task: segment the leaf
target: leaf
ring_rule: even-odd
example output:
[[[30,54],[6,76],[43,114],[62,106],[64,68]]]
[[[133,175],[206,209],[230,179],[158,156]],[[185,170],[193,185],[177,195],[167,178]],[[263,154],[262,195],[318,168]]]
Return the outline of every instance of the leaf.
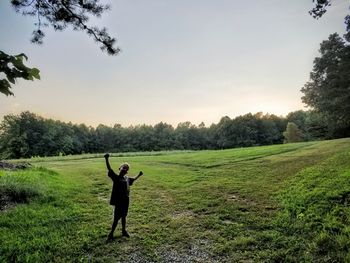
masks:
[[[23,53],[20,54],[15,57],[20,57],[21,59],[22,60],[23,60],[23,56],[27,61],[28,59],[28,57]]]
[[[10,95],[14,95],[13,94],[10,90],[11,87],[8,81],[4,79],[1,79],[0,82],[0,92],[6,95],[6,96]]]
[[[11,83],[16,85],[16,79],[20,78],[28,80],[40,79],[40,73],[39,69],[35,68],[31,68],[24,65],[24,59],[28,61],[28,57],[23,53],[14,56],[6,54],[6,53],[0,50],[0,73],[6,75],[5,79],[0,79],[0,92],[8,96],[14,94],[10,91],[11,87]]]
[[[40,80],[40,70],[36,68],[32,68],[29,73],[29,74],[35,78]]]
[[[18,59],[18,58],[16,59],[12,59],[11,61],[14,66],[18,69],[24,71],[28,71],[29,68],[27,67],[23,64],[23,60],[22,59]]]
[[[5,53],[1,51],[0,52],[0,59],[8,59],[9,56]]]
[[[12,83],[13,84],[15,84],[15,80],[12,76],[8,75],[7,76],[8,81]]]

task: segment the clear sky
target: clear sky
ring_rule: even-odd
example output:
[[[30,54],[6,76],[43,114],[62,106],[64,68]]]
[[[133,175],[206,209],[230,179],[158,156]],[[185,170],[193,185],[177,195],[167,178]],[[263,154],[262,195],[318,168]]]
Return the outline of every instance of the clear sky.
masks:
[[[344,18],[348,12],[349,0],[334,0],[332,6],[321,20],[314,20],[307,12],[313,7],[312,0],[240,0],[109,0],[112,9],[97,20],[91,21],[91,24],[105,25],[111,34],[118,39],[118,45],[123,51],[117,56],[110,56],[100,51],[98,45],[84,33],[71,31],[57,32],[47,28],[43,46],[31,45],[30,39],[35,20],[15,13],[7,0],[0,2],[0,49],[10,54],[25,53],[29,58],[28,65],[38,67],[41,71],[42,80],[33,82],[21,80],[14,88],[15,97],[0,96],[0,116],[27,110],[45,117],[95,126],[101,123],[108,125],[119,123],[125,126],[140,124],[155,124],[161,121],[175,125],[186,120],[198,125],[202,121],[207,125],[218,122],[225,115],[233,117],[250,112],[254,113],[260,111],[282,115],[295,110],[303,109],[300,89],[308,79],[314,57],[318,55],[319,44],[333,32],[345,33]]]

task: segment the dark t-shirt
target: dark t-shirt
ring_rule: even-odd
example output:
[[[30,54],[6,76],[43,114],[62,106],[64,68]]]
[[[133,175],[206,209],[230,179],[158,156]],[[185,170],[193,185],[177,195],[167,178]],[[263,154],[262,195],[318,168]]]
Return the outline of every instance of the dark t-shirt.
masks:
[[[112,169],[108,172],[108,176],[112,179],[113,183],[112,193],[111,195],[110,204],[113,205],[124,204],[129,202],[129,197],[130,187],[133,183],[135,179],[127,176],[120,176],[114,173]]]

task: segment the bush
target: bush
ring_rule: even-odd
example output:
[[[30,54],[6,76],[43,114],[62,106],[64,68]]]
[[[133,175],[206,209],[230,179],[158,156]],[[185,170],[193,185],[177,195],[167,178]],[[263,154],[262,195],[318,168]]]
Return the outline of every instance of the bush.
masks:
[[[24,172],[20,171],[16,171],[14,172],[8,172],[0,174],[0,207],[3,208],[6,204],[10,202],[21,203],[27,203],[32,198],[43,194],[43,188],[38,186],[36,178],[30,176],[32,173],[29,171]]]

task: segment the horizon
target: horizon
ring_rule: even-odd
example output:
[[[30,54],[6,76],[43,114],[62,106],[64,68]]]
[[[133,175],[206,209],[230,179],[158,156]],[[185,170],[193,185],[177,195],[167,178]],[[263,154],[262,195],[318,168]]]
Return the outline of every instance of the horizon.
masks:
[[[125,127],[145,124],[152,125],[163,122],[173,125],[188,121],[197,125],[203,121],[206,125],[216,123],[225,116],[232,118],[249,113],[263,112],[285,117],[289,112],[307,109],[302,103],[300,89],[308,81],[314,59],[318,54],[319,44],[331,34],[337,31],[341,36],[345,31],[344,19],[347,9],[347,1],[341,0],[335,1],[324,16],[317,21],[307,13],[313,6],[312,0],[298,3],[273,0],[267,3],[262,3],[256,0],[249,3],[234,3],[224,0],[214,3],[207,1],[176,2],[155,0],[147,4],[141,1],[129,2],[118,0],[111,3],[112,9],[90,23],[106,26],[112,36],[116,36],[122,52],[113,58],[102,52],[92,39],[80,32],[73,32],[70,28],[61,33],[45,27],[46,36],[41,47],[30,43],[30,35],[33,29],[35,20],[15,13],[8,2],[0,1],[0,14],[4,20],[0,32],[7,39],[2,48],[6,52],[12,54],[25,53],[29,58],[27,66],[40,68],[42,81],[20,81],[13,86],[14,97],[0,96],[0,117],[25,111],[33,112],[43,117],[95,127],[100,124],[111,126],[118,123]]]

